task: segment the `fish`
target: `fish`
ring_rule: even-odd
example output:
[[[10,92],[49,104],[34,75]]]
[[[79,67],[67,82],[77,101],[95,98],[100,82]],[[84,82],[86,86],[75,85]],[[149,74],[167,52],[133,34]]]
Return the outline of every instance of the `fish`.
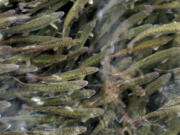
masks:
[[[24,83],[15,78],[14,78],[18,83],[24,87],[26,87],[36,91],[49,92],[64,92],[68,91],[72,92],[72,91],[80,89],[84,87],[88,84],[88,81],[81,80],[73,81],[67,81],[55,83],[48,83],[50,84],[44,83],[33,83],[35,84],[31,83],[33,84],[28,83]]]
[[[9,28],[10,29],[5,29],[1,31],[2,33],[9,34],[21,33],[30,32],[38,30],[47,26],[51,23],[56,21],[65,14],[63,13],[65,12],[58,11],[60,12],[57,12],[46,15],[43,16],[35,19],[33,20],[31,20],[21,25],[14,26]]]

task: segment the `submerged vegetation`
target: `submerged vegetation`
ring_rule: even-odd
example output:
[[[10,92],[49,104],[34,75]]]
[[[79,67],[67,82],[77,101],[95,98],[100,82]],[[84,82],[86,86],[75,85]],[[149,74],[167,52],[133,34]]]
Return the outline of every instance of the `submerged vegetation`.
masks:
[[[0,135],[111,135],[180,135],[180,61],[180,0],[66,0],[0,0],[0,99]]]

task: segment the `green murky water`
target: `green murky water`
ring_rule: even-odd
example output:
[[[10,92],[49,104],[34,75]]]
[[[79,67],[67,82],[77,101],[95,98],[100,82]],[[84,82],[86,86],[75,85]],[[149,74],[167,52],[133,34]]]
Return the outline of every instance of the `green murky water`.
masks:
[[[180,61],[180,2],[176,0],[95,0],[0,0],[0,107],[0,135],[105,135],[180,135],[180,121],[179,117],[180,107]]]

